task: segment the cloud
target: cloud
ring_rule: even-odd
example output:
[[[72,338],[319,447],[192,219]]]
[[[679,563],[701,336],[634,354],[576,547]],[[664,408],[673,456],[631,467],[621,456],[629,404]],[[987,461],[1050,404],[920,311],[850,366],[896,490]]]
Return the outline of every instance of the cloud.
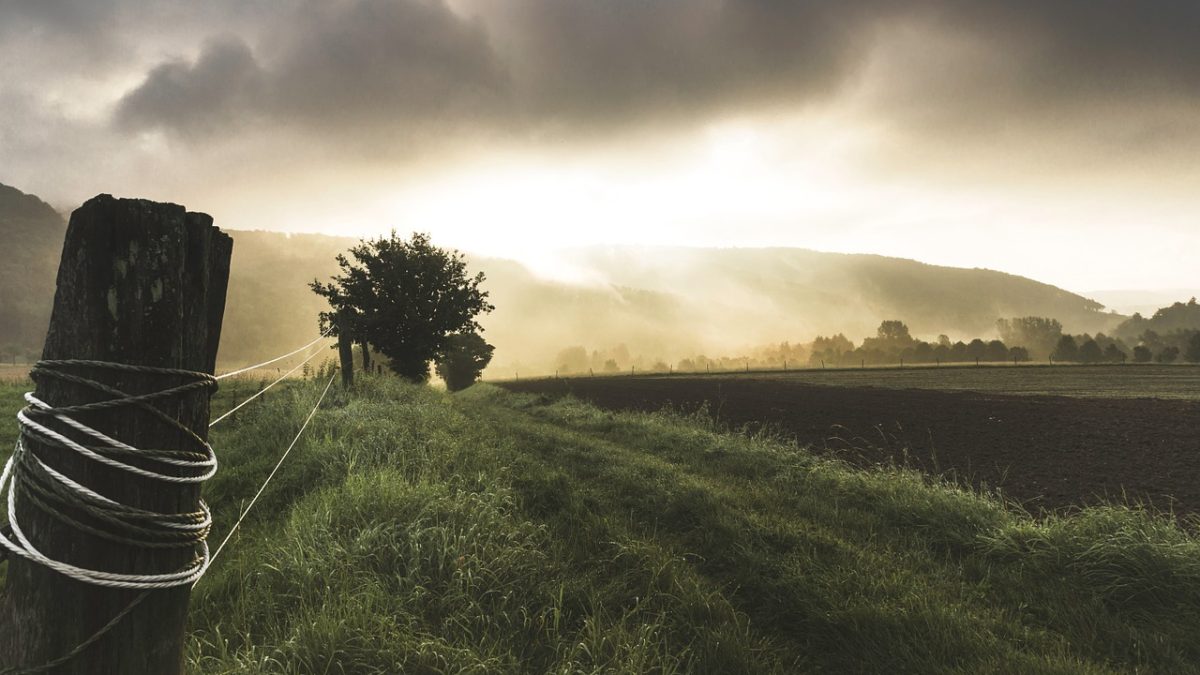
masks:
[[[359,2],[312,3],[286,16],[287,26],[256,55],[245,41],[232,37],[209,42],[194,61],[173,60],[154,67],[144,81],[120,100],[114,120],[124,130],[160,130],[193,139],[262,124],[289,126],[346,137],[358,134],[377,140],[380,129],[401,130],[415,125],[452,126],[468,119],[479,124],[483,118],[498,118],[504,106],[504,77],[481,26],[457,16],[440,2],[367,0]]]
[[[0,89],[19,88],[37,98],[26,106],[37,128],[9,127],[0,147],[29,147],[16,136],[54,142],[57,123],[79,135],[79,121],[53,118],[63,100],[110,123],[93,129],[89,147],[109,145],[108,155],[125,154],[133,141],[149,164],[180,151],[194,161],[207,155],[249,154],[262,170],[273,162],[327,159],[341,168],[365,160],[421,168],[425,159],[481,154],[499,146],[566,153],[589,143],[618,146],[672,133],[681,136],[729,117],[835,115],[872,132],[880,164],[919,172],[923,164],[962,168],[973,163],[1013,175],[1021,164],[1062,172],[1075,165],[1139,166],[1146,176],[1193,173],[1188,155],[1200,147],[1200,43],[1200,5],[1191,0],[518,0],[222,0],[183,4],[168,0],[13,0],[0,7]],[[81,79],[106,83],[107,98],[76,102]]]
[[[1200,87],[1200,4],[1176,0],[1136,3],[1113,0],[991,0],[858,0],[499,0],[492,2],[459,1],[453,10],[440,0],[338,0],[297,4],[277,11],[267,37],[254,44],[229,40],[212,43],[191,63],[175,59],[158,65],[121,101],[116,118],[123,129],[162,129],[186,138],[269,117],[271,124],[378,139],[392,133],[489,133],[570,136],[656,124],[701,121],[718,115],[834,101],[876,76],[873,114],[899,125],[985,131],[998,120],[1015,127],[1071,119],[1075,115],[1115,118],[1130,111],[1195,102]]]
[[[224,128],[235,117],[246,123],[269,116],[274,124],[291,124],[315,130],[338,129],[353,136],[364,123],[372,133],[413,127],[532,134],[561,131],[567,134],[594,127],[620,128],[648,121],[690,119],[766,101],[792,104],[835,89],[864,57],[868,45],[859,43],[850,30],[860,12],[843,10],[833,3],[698,0],[694,2],[627,0],[512,0],[482,6],[475,16],[456,13],[440,0],[346,1],[307,4],[280,17],[278,29],[256,49],[228,40],[209,44],[194,61],[172,60],[158,65],[121,102],[115,119],[124,130],[162,129],[186,137]]]
[[[178,59],[156,66],[138,88],[123,97],[115,113],[115,121],[125,129],[164,129],[187,136],[202,135],[216,132],[236,122],[248,114],[255,114],[262,105],[264,75],[247,45],[239,39],[230,37],[209,42],[193,64]]]

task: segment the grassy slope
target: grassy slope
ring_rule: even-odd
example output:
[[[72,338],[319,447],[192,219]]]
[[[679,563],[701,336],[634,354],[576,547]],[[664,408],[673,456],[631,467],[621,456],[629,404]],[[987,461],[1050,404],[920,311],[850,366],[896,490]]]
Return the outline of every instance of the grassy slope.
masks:
[[[189,656],[197,672],[806,672],[1066,672],[1187,671],[1200,661],[1200,544],[1168,521],[1121,509],[1098,509],[1038,522],[986,498],[928,482],[913,473],[856,471],[778,442],[723,432],[701,417],[606,413],[572,400],[549,403],[481,386],[455,396],[382,379],[368,379],[353,399],[336,392],[236,538],[194,594]],[[272,465],[318,393],[307,384],[271,397],[215,436],[224,466],[206,493],[226,527]]]

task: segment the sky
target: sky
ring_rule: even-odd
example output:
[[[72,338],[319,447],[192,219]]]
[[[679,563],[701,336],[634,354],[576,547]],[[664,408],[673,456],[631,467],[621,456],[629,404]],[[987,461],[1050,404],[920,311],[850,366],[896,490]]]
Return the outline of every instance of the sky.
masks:
[[[176,202],[212,214],[222,227],[369,236],[393,230],[431,232],[436,242],[477,253],[517,258],[553,275],[558,248],[591,244],[796,247],[900,256],[938,264],[1004,270],[1075,290],[1197,288],[1200,230],[1200,3],[1188,0],[423,0],[0,0],[0,182],[37,194],[66,212],[98,192]]]

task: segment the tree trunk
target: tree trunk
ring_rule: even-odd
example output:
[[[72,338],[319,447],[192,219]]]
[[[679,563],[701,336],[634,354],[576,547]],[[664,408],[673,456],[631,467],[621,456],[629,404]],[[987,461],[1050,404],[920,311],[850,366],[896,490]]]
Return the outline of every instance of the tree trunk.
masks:
[[[370,351],[368,342],[364,340],[365,341],[360,342],[360,346],[364,372],[371,374],[371,362]]]
[[[349,330],[350,322],[347,318],[339,317],[338,330],[338,342],[339,356],[342,379],[342,383],[344,387],[349,388],[353,386],[353,348],[352,337]]]
[[[70,218],[58,274],[56,295],[42,359],[85,359],[213,373],[224,313],[232,240],[213,226],[209,215],[186,212],[182,206],[100,195],[83,204]],[[41,665],[69,652],[126,608],[143,591],[105,588],[82,583],[14,555],[0,603],[0,663],[26,667]],[[49,673],[180,673],[190,587],[153,590],[136,608],[80,655]],[[176,571],[193,558],[190,550],[137,548],[94,537],[67,526],[33,506],[18,501],[18,517],[32,543],[49,557],[87,568],[112,572],[156,574]],[[193,483],[167,485],[90,461],[73,452],[30,441],[26,444],[51,467],[119,502],[164,513],[194,512],[198,509],[199,487]],[[134,407],[110,411],[78,414],[80,421],[112,437],[140,448],[184,449],[182,434]],[[210,391],[201,389],[156,405],[202,438],[207,438]],[[86,376],[130,394],[153,392],[184,383],[184,378],[86,368]],[[38,380],[36,396],[52,406],[66,406],[109,398],[88,388],[44,376]]]

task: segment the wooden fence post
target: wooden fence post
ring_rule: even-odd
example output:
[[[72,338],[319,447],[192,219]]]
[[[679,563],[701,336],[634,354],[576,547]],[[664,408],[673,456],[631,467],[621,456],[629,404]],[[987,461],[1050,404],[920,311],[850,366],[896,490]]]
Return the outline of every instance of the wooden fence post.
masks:
[[[86,202],[71,215],[60,264],[51,319],[42,359],[83,359],[213,373],[227,291],[232,239],[213,226],[211,217],[174,205],[100,195]],[[82,583],[41,565],[12,555],[0,608],[0,665],[35,667],[67,654],[128,607],[142,591],[106,588]],[[190,586],[152,591],[128,614],[79,655],[46,673],[181,673]],[[17,516],[30,542],[50,558],[96,570],[140,574],[176,572],[194,558],[189,549],[138,548],[95,537],[68,526],[29,503],[17,502]],[[200,495],[198,484],[165,484],[84,459],[80,454],[26,439],[26,447],[50,466],[110,498],[133,506],[165,513],[196,512]],[[141,448],[183,449],[183,434],[137,408],[75,414],[80,421],[109,436]],[[158,391],[190,381],[182,377],[92,368],[79,371],[89,378],[130,394]],[[155,405],[203,439],[208,435],[210,391],[202,388]],[[52,406],[67,406],[109,398],[79,384],[43,376],[37,378],[36,396]]]
[[[351,323],[347,312],[342,311],[337,317],[338,325],[338,341],[339,359],[342,378],[342,385],[346,388],[352,388],[354,376],[353,351],[353,343],[350,328]]]

